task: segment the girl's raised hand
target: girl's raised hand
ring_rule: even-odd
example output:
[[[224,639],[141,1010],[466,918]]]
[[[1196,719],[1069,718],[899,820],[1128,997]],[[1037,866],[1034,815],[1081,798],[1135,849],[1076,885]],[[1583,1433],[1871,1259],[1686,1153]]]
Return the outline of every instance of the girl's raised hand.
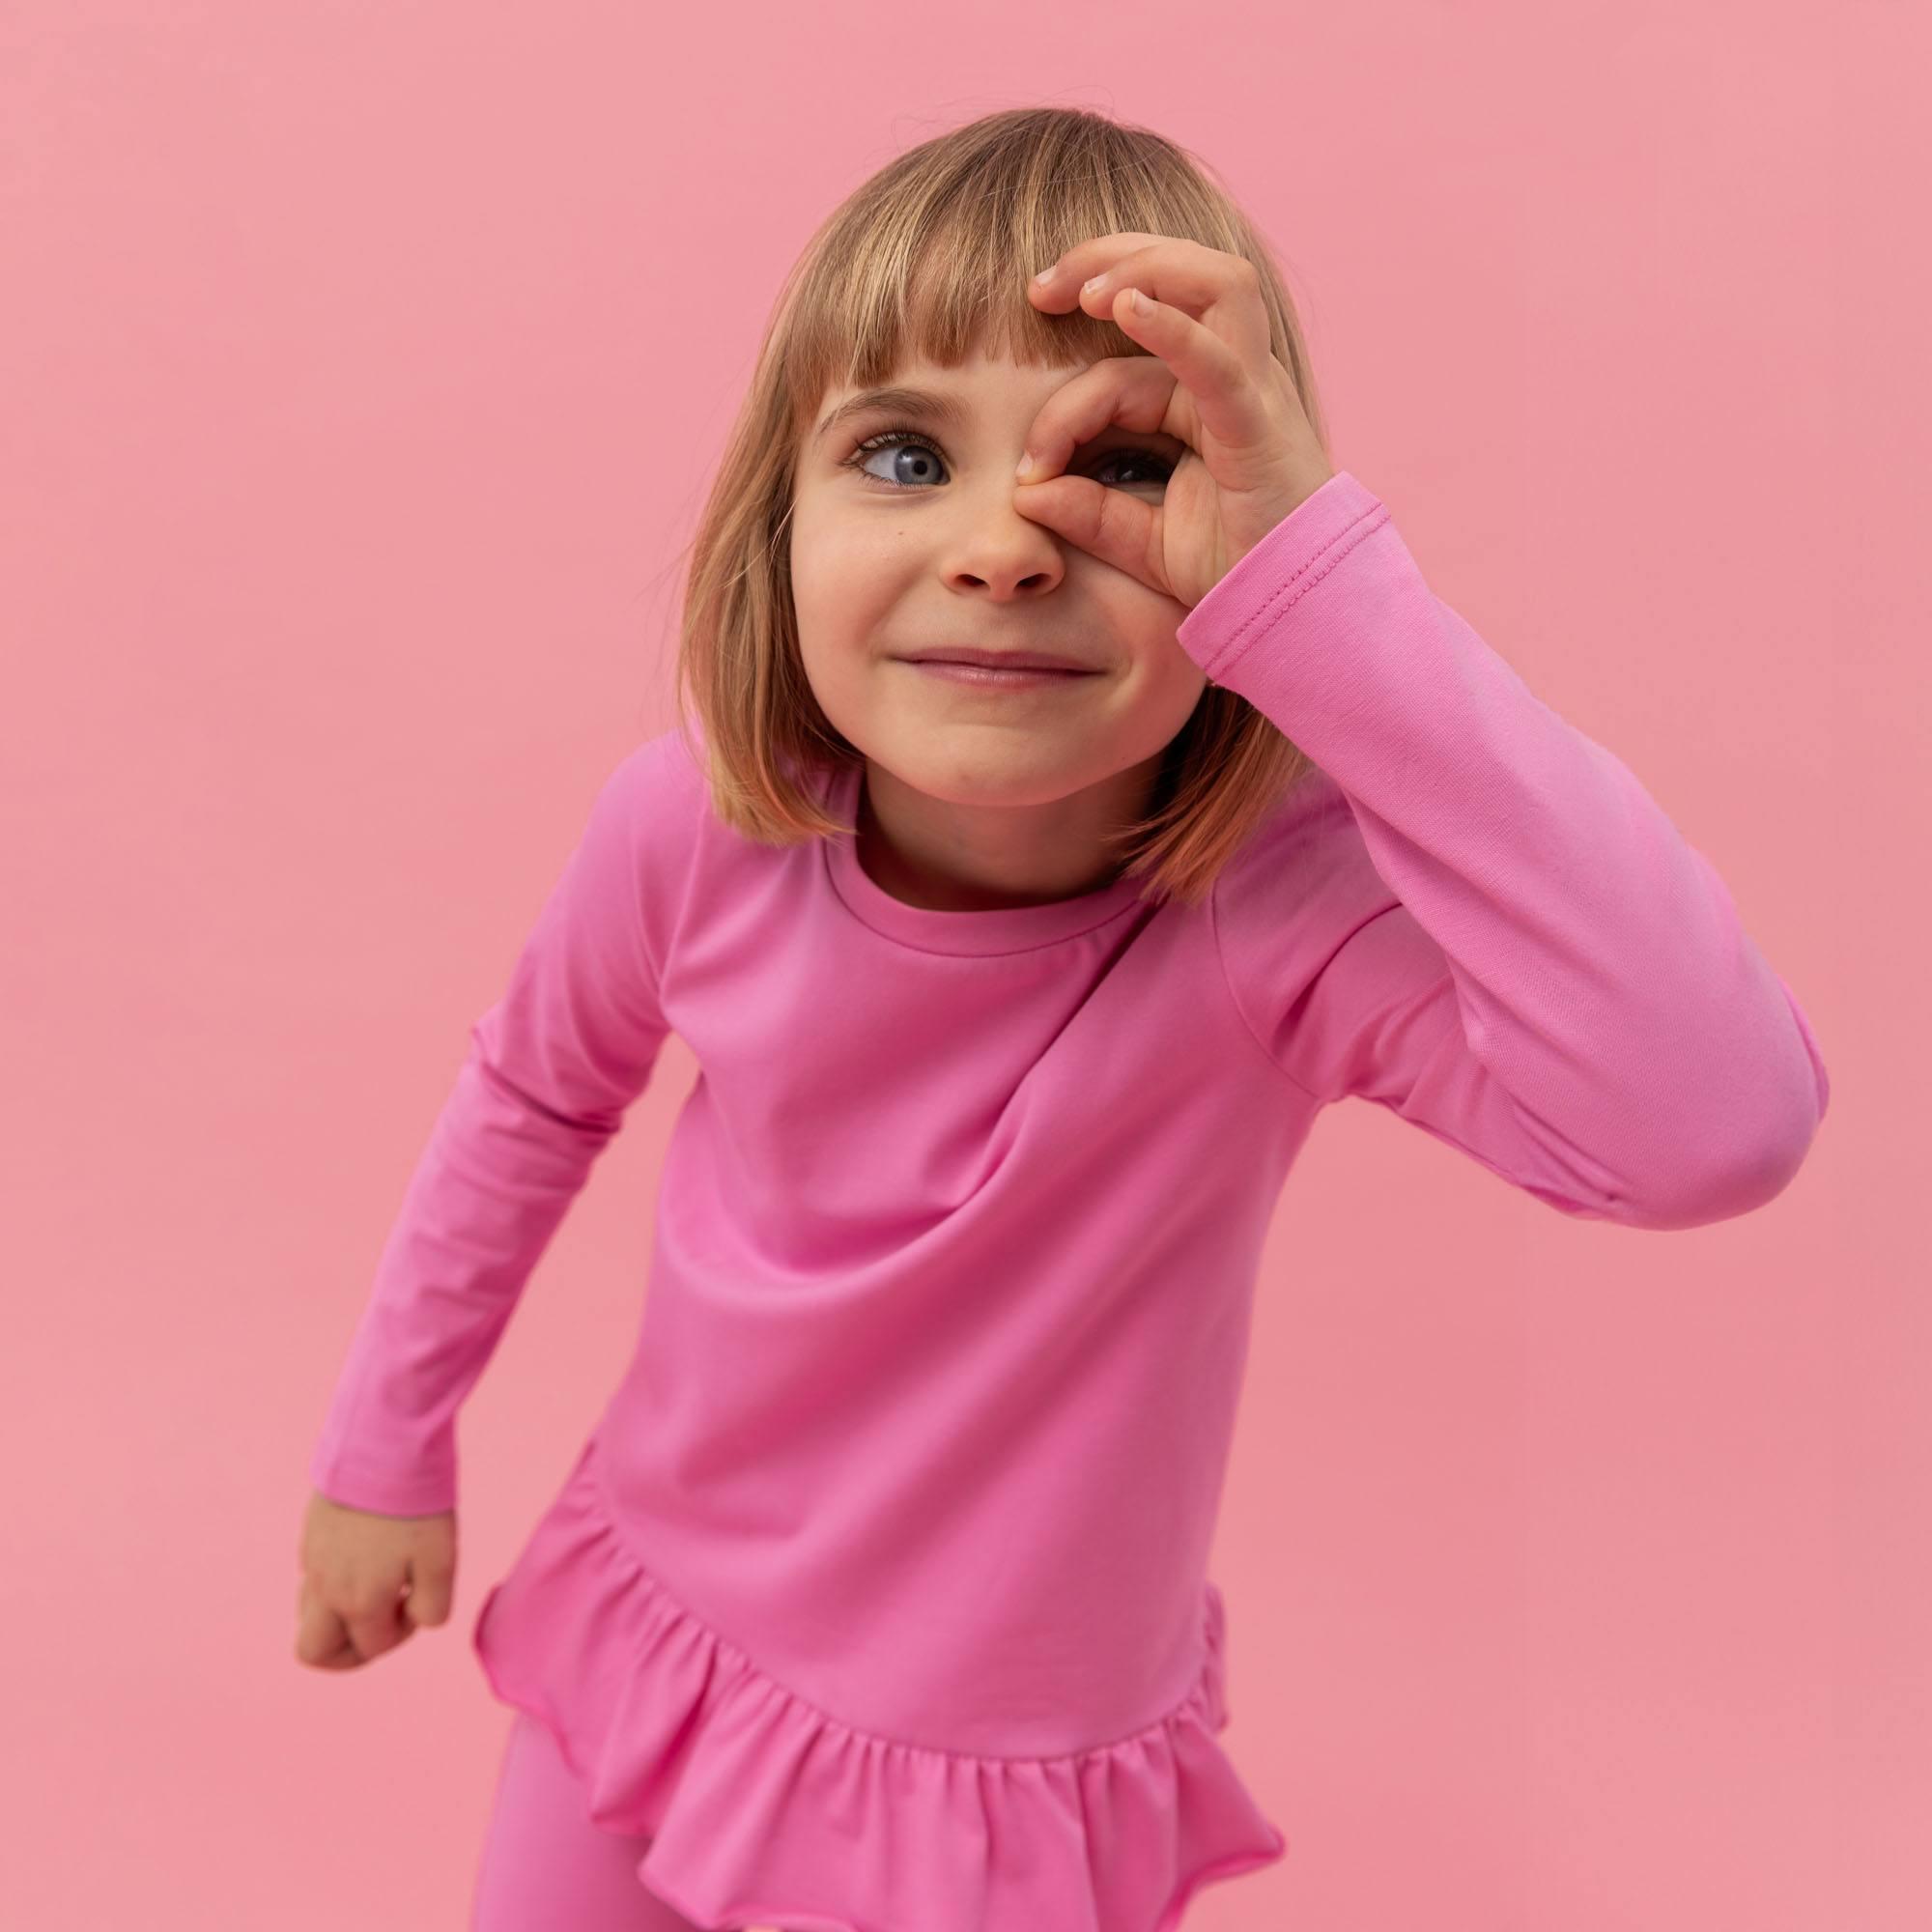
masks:
[[[420,1626],[440,1625],[448,1619],[455,1573],[456,1524],[454,1511],[412,1517],[384,1516],[340,1504],[317,1492],[309,1500],[301,1539],[296,1655],[298,1662],[323,1669],[352,1669],[401,1644]]]
[[[1028,434],[1015,507],[1104,560],[1191,608],[1249,550],[1333,474],[1286,368],[1274,356],[1257,271],[1247,259],[1193,242],[1124,230],[1079,243],[1029,285],[1030,298],[1051,313],[1076,306],[1112,321],[1151,354],[1103,358],[1060,386],[1044,404]],[[1074,449],[1111,424],[1171,435],[1188,445],[1157,504],[1060,469]]]

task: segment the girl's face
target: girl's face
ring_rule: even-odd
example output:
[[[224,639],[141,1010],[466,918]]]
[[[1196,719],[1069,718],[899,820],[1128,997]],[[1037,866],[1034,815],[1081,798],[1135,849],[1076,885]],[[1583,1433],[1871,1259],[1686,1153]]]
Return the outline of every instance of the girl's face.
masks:
[[[983,357],[952,370],[911,363],[894,381],[950,403],[950,414],[896,406],[868,407],[812,433],[851,393],[838,390],[824,397],[795,461],[789,565],[804,668],[827,718],[866,757],[873,812],[889,831],[896,820],[924,857],[943,849],[978,855],[964,869],[990,888],[1002,867],[1020,890],[1053,876],[1044,855],[1084,839],[1083,876],[1097,861],[1096,833],[1138,817],[1164,749],[1192,715],[1207,678],[1175,639],[1186,608],[1029,520],[1014,507],[1015,468],[1037,410],[1077,369],[1035,369]],[[1046,651],[1077,660],[1091,674],[1005,690],[957,682],[908,664],[900,654],[937,646]],[[1065,469],[1156,499],[1184,447],[1172,436],[1113,428],[1073,454]]]

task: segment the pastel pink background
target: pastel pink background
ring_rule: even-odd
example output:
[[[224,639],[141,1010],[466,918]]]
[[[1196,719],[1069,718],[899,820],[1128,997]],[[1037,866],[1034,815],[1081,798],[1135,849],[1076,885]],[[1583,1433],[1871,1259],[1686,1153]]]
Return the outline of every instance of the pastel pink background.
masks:
[[[1,1920],[19,1928],[461,1929],[507,1719],[468,1651],[470,1619],[555,1488],[635,1341],[658,1158],[695,1067],[679,1040],[558,1238],[467,1413],[456,1616],[360,1672],[317,1673],[292,1654],[305,1460],[401,1189],[457,1065],[611,763],[669,722],[677,566],[783,270],[832,205],[903,146],[996,107],[1057,100],[1160,128],[1212,162],[1278,247],[1304,313],[1343,463],[1383,497],[1433,583],[1570,721],[1620,753],[1727,881],[1753,936],[1805,1003],[1833,1075],[1833,1109],[1799,1179],[1755,1216],[1668,1236],[1568,1221],[1375,1108],[1327,1115],[1282,1200],[1214,1570],[1230,1604],[1231,1749],[1291,1842],[1284,1863],[1201,1894],[1189,1931],[1901,1932],[1932,1922],[1926,1175],[1927,262],[1926,14],[1904,7],[1220,6],[1183,23],[1174,7],[756,8],[15,3],[0,66],[4,773],[7,1287]]]

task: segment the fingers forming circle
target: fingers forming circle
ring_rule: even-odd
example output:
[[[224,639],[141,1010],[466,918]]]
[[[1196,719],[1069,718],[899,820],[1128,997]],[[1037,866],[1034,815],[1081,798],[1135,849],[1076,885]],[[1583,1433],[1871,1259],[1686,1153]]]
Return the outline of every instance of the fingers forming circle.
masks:
[[[1102,358],[1057,387],[1035,417],[1025,442],[1031,462],[1023,479],[1029,483],[1044,482],[1060,472],[1074,449],[1116,422],[1127,430],[1167,433],[1192,444],[1191,424],[1170,421],[1177,409],[1187,414],[1185,394],[1178,385],[1176,374],[1158,355],[1131,355]]]

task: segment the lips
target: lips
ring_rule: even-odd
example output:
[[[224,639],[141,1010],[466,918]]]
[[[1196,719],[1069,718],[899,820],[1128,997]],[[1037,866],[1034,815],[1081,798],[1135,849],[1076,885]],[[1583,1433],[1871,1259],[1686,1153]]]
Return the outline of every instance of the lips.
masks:
[[[907,662],[947,662],[1013,670],[1031,669],[1084,673],[1094,668],[1071,658],[1038,652],[1000,651],[962,646],[958,647],[933,647],[904,655]]]

